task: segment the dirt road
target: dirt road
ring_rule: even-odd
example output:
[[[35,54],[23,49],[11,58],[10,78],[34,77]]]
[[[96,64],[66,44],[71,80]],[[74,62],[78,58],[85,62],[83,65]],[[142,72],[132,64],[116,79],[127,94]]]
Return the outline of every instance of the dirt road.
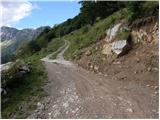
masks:
[[[68,61],[64,60],[63,54],[70,44],[66,41],[65,48],[57,56],[57,60],[50,60],[49,57],[43,59],[46,70],[48,74],[49,81],[48,85],[45,86],[45,90],[48,92],[48,96],[42,101],[38,103],[38,107],[36,111],[28,118],[93,118],[91,119],[98,118],[154,118],[158,118],[158,95],[153,93],[155,92],[146,86],[130,82],[124,83],[124,81],[118,81],[114,79],[114,76],[106,75],[97,75],[93,73],[89,73],[89,72]]]

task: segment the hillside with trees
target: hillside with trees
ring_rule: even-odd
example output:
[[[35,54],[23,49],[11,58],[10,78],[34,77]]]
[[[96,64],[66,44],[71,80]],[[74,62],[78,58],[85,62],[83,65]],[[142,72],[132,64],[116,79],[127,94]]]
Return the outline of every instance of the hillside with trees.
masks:
[[[1,76],[2,84],[1,88],[3,91],[1,92],[2,98],[2,118],[26,118],[32,114],[37,107],[37,102],[47,96],[45,91],[43,88],[48,82],[47,74],[44,68],[45,63],[42,63],[41,59],[50,54],[56,51],[65,44],[65,40],[69,41],[69,45],[64,54],[65,59],[77,64],[83,68],[97,75],[112,75],[121,82],[127,86],[129,81],[135,79],[134,83],[139,80],[139,84],[142,85],[156,86],[158,83],[158,71],[157,73],[158,57],[157,53],[158,47],[157,37],[158,27],[158,23],[159,5],[158,1],[84,1],[80,1],[81,6],[79,14],[73,18],[71,18],[60,24],[54,25],[51,29],[47,28],[33,40],[25,43],[17,50],[15,58],[10,68],[2,72],[2,78]],[[117,55],[117,50],[113,49],[113,45],[118,44],[120,40],[125,40],[125,47],[121,48],[120,54]],[[153,113],[151,118],[157,118],[158,113]],[[155,79],[155,81],[146,82],[149,79]],[[147,116],[141,116],[138,114],[141,118],[147,118]],[[129,109],[129,112],[133,113],[133,109]],[[113,36],[112,31],[116,31],[114,35]],[[154,94],[158,100],[157,93]],[[132,118],[134,116],[127,116],[128,118]],[[157,92],[157,88],[153,88],[156,92]],[[56,59],[56,56],[51,57]],[[145,70],[141,69],[145,67]],[[126,81],[126,83],[122,81]]]

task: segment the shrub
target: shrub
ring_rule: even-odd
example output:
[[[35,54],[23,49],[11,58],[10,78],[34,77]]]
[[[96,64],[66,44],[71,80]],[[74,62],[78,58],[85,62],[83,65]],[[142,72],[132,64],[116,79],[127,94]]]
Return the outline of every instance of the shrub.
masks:
[[[127,39],[131,33],[130,32],[128,29],[124,28],[121,30],[119,30],[116,36],[119,40],[127,40]]]
[[[143,6],[144,15],[148,16],[151,15],[157,15],[158,13],[159,5],[158,1],[148,1],[144,3]]]
[[[127,10],[126,15],[127,19],[131,22],[138,18],[147,16],[158,15],[159,6],[158,1],[129,1],[131,2],[127,2],[126,5],[128,12]]]

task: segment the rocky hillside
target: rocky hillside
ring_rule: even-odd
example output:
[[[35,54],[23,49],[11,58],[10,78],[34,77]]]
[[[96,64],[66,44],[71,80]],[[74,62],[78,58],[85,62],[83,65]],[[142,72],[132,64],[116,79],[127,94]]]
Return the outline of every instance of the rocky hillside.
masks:
[[[17,30],[19,29],[4,26],[2,27],[1,28],[0,36],[1,40],[1,44],[0,44],[2,48],[1,54],[2,56],[2,61],[3,63],[3,59],[5,61],[4,59],[9,55],[14,54],[18,47],[19,47],[24,43],[30,41],[34,39],[47,27],[49,26],[40,27],[36,29],[27,29]]]
[[[153,17],[146,17],[148,18],[138,19],[131,24],[132,25],[127,25],[123,20],[106,30],[106,36],[102,39],[95,43],[84,49],[82,54],[76,57],[74,60],[78,65],[90,71],[91,72],[101,75],[110,76],[114,76],[112,80],[120,81],[124,84],[132,84],[137,83],[141,85],[147,86],[148,88],[153,90],[154,94],[153,94],[156,99],[157,100],[158,100],[157,95],[158,97],[158,83],[159,77],[158,79],[159,67],[159,54],[158,49],[159,51],[158,42],[159,42],[158,38],[159,32],[158,27],[159,29],[158,19]]]
[[[76,57],[75,61],[76,61],[84,67],[89,70],[93,70],[95,72],[101,71],[102,72],[110,69],[104,67],[113,64],[116,60],[121,59],[127,58],[128,55],[133,54],[133,52],[137,51],[138,48],[139,52],[143,49],[144,51],[146,48],[146,51],[151,52],[154,47],[155,52],[152,53],[157,54],[158,50],[158,33],[159,33],[158,28],[158,23],[157,18],[153,17],[146,17],[148,18],[138,19],[131,24],[133,25],[129,25],[123,20],[118,23],[114,24],[113,26],[106,30],[106,36],[95,43],[84,49],[82,54]],[[148,49],[148,46],[150,46],[150,49]],[[146,52],[147,57],[148,53]]]

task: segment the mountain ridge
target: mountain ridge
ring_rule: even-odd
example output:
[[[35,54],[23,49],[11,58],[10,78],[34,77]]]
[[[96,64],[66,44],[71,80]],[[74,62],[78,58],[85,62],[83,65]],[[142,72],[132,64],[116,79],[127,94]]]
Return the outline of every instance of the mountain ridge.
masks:
[[[8,58],[7,56],[13,55],[16,51],[22,44],[30,41],[36,39],[37,36],[40,35],[41,31],[42,33],[44,29],[49,28],[50,30],[50,27],[49,26],[45,26],[39,27],[35,29],[25,28],[21,30],[20,30],[16,28],[4,26],[2,26],[1,28],[0,26],[1,32],[0,30],[1,46],[1,57],[2,61],[1,62],[3,63],[8,62]]]

